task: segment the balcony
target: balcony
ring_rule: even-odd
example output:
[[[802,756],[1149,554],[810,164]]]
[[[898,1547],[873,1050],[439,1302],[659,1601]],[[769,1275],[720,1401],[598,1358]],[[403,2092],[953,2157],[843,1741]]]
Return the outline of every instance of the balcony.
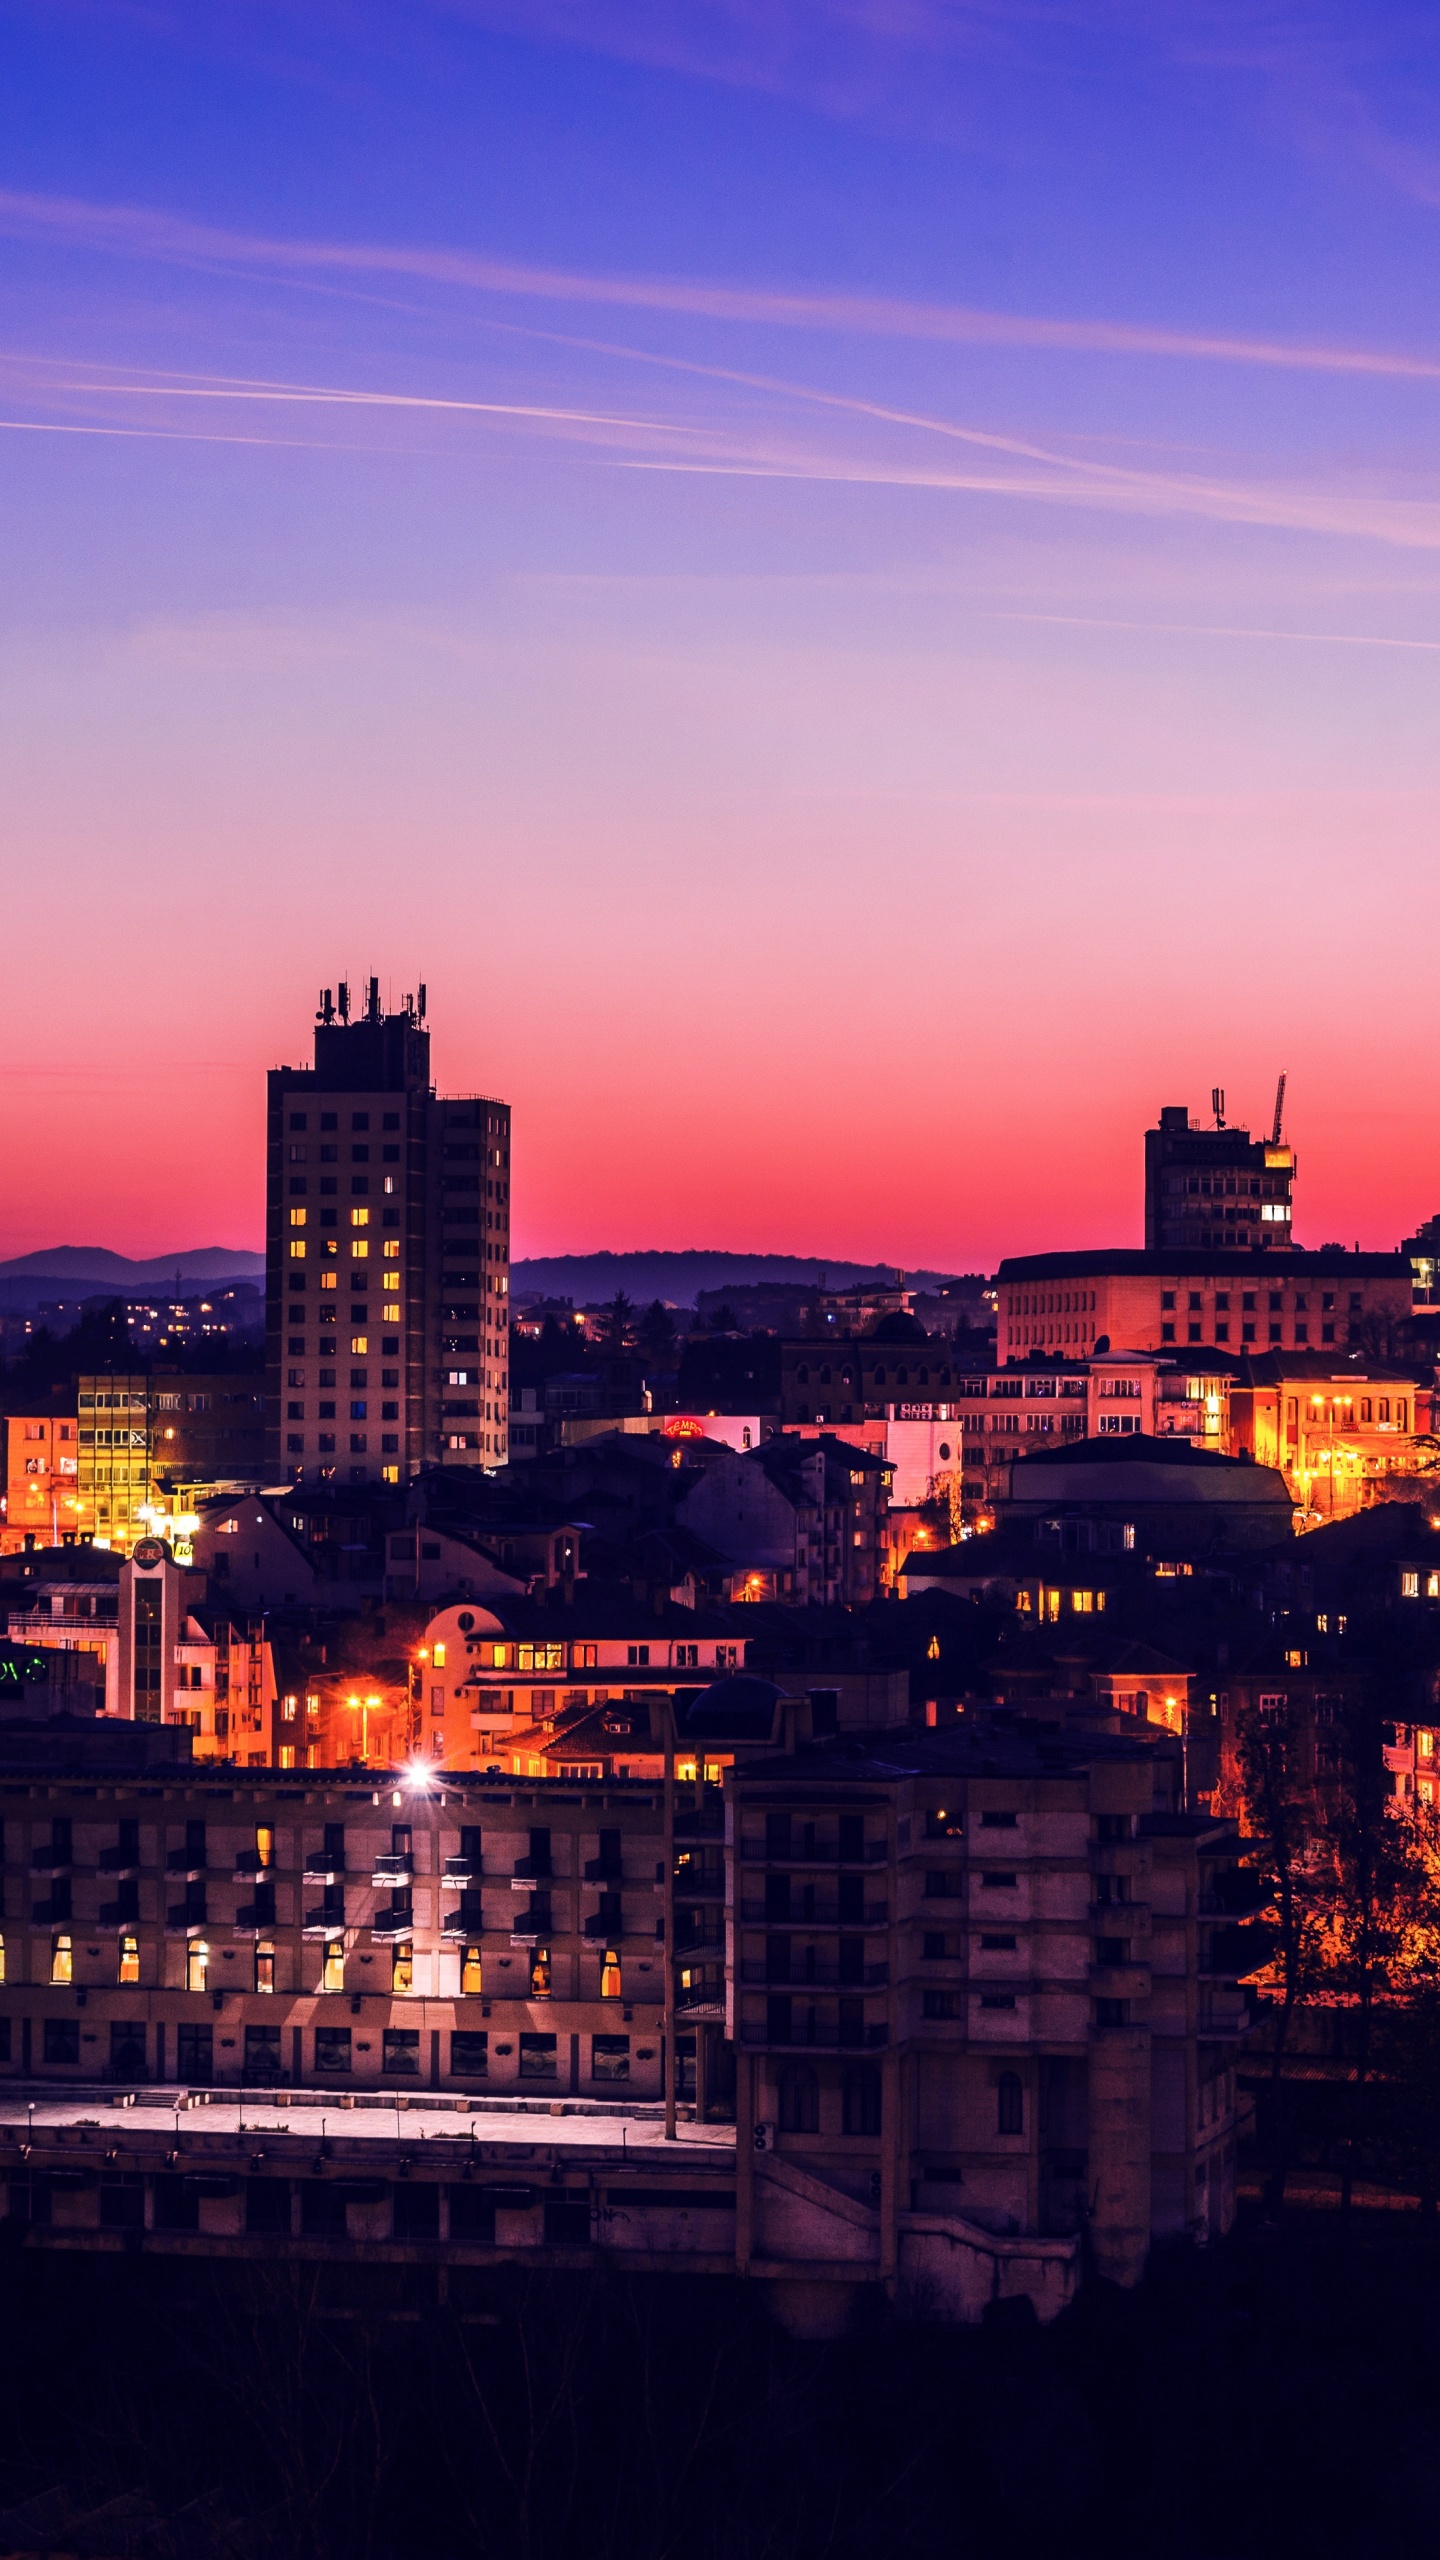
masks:
[[[409,1897],[397,1895],[388,1911],[376,1914],[371,1923],[371,1939],[381,1945],[411,1938],[414,1933],[414,1919],[413,1908]]]
[[[346,1929],[343,1909],[333,1910],[322,1906],[305,1911],[302,1932],[302,1938],[329,1942],[343,1938]]]
[[[273,1889],[268,1893],[258,1892],[255,1900],[237,1907],[233,1934],[240,1939],[253,1939],[274,1929],[276,1924]]]
[[[38,1874],[56,1874],[70,1869],[74,1865],[73,1855],[68,1848],[63,1851],[52,1847],[32,1849],[30,1861],[31,1872]]]
[[[543,1941],[548,1942],[554,1932],[549,1897],[535,1895],[529,1906],[514,1913],[511,1926],[510,1941],[512,1945],[532,1945]]]
[[[441,1937],[450,1942],[467,1943],[475,1940],[483,1934],[483,1898],[479,1890],[462,1893],[459,1907],[443,1915]]]
[[[743,1959],[740,1969],[740,1979],[746,1986],[764,1986],[780,1991],[804,1991],[812,1987],[847,1990],[884,1987],[889,1981],[889,1963],[883,1960],[867,1963],[858,1974],[842,1974],[835,1962],[817,1960],[812,1969],[796,1970],[784,1977],[768,1971],[764,1959]]]
[[[117,1846],[101,1852],[97,1862],[97,1872],[102,1876],[113,1878],[136,1878],[140,1872],[140,1862],[138,1850],[133,1851]]]
[[[202,1879],[207,1873],[207,1866],[204,1857],[197,1859],[186,1848],[168,1853],[165,1862],[165,1872],[171,1879],[192,1882]]]
[[[32,1906],[32,1923],[41,1926],[71,1925],[73,1916],[68,1891],[63,1894],[34,1902]]]
[[[191,1938],[201,1936],[208,1925],[203,1894],[198,1900],[189,1898],[184,1902],[168,1906],[166,1922],[167,1933],[179,1934]]]
[[[444,1859],[442,1874],[445,1884],[456,1889],[465,1889],[480,1881],[483,1871],[479,1862],[464,1856],[455,1856]]]
[[[886,1840],[867,1840],[859,1851],[842,1855],[838,1843],[816,1842],[807,1847],[770,1851],[763,1836],[747,1835],[740,1842],[740,1856],[745,1863],[790,1868],[814,1866],[869,1866],[883,1863],[889,1853]]]
[[[599,1909],[583,1922],[583,1935],[587,1942],[611,1943],[623,1935],[622,1903],[619,1891],[603,1894]]]
[[[396,1854],[376,1856],[370,1883],[375,1888],[395,1891],[408,1888],[413,1884],[414,1876],[413,1858],[411,1854]]]
[[[888,1902],[866,1902],[857,1913],[841,1914],[838,1904],[816,1904],[811,1910],[771,1911],[761,1899],[744,1899],[741,1906],[741,1918],[747,1924],[832,1930],[881,1927],[888,1924],[889,1911]]]
[[[133,1929],[138,1926],[140,1918],[137,1890],[133,1897],[120,1896],[114,1901],[100,1904],[98,1914],[98,1926],[105,1930],[120,1930]]]
[[[624,1881],[623,1865],[612,1860],[597,1858],[585,1862],[582,1869],[582,1878],[587,1884],[608,1887],[618,1891]]]
[[[857,2029],[845,2030],[828,2022],[800,2020],[795,2022],[787,2034],[772,2033],[768,2026],[741,2025],[740,2040],[745,2047],[787,2051],[814,2050],[853,2051],[884,2049],[888,2042],[888,2026],[883,2023],[865,2024]]]
[[[510,1878],[511,1888],[515,1891],[532,1891],[536,1886],[548,1883],[554,1873],[549,1856],[540,1857],[530,1856],[517,1861]]]
[[[274,1861],[266,1862],[256,1849],[237,1853],[233,1872],[236,1881],[257,1879],[274,1873]]]
[[[304,1883],[328,1886],[343,1883],[346,1873],[345,1860],[327,1860],[319,1855],[306,1858],[302,1873]]]
[[[677,1919],[673,1953],[677,1959],[692,1954],[723,1951],[725,1944],[724,1926],[694,1925],[677,1915]]]

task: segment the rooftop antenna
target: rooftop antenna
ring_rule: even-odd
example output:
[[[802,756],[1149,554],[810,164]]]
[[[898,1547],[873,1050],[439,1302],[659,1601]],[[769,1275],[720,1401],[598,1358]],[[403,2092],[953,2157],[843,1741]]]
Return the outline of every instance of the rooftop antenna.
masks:
[[[418,1018],[423,1021],[427,1010],[427,992],[426,983],[421,981],[418,988]]]
[[[1287,1079],[1286,1074],[1282,1072],[1278,1080],[1271,1145],[1278,1146],[1281,1142],[1282,1119]]]
[[[332,989],[327,987],[321,991],[321,1001],[319,1011],[319,1018],[326,1026],[334,1022],[334,999]]]
[[[380,997],[379,993],[380,983],[378,976],[372,975],[368,982],[368,997],[366,1015],[367,1022],[376,1023],[381,1019]]]
[[[1212,1089],[1212,1108],[1217,1128],[1225,1128],[1225,1094],[1223,1088],[1217,1087]]]
[[[350,1018],[350,989],[347,981],[338,983],[338,1010],[341,1023],[348,1023]]]

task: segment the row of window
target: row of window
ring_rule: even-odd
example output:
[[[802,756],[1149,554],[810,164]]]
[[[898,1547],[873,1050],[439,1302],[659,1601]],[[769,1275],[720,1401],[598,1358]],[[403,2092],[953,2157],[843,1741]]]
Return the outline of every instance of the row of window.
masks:
[[[317,1447],[322,1455],[335,1452],[337,1445],[336,1433],[322,1430],[317,1434]],[[368,1436],[365,1432],[352,1432],[349,1436],[349,1450],[352,1455],[366,1453],[368,1446]],[[305,1448],[304,1433],[287,1433],[286,1447],[288,1455],[302,1455]],[[399,1453],[399,1435],[395,1433],[381,1433],[380,1446],[382,1453]]]
[[[1299,1348],[1309,1346],[1310,1328],[1306,1319],[1297,1319],[1293,1327],[1293,1346]],[[1214,1340],[1217,1346],[1229,1344],[1232,1328],[1226,1319],[1217,1319],[1214,1325]],[[1337,1327],[1332,1320],[1320,1325],[1319,1338],[1322,1347],[1336,1343]],[[1256,1343],[1258,1335],[1257,1322],[1242,1321],[1239,1340],[1246,1345]],[[1191,1319],[1186,1328],[1187,1344],[1200,1344],[1204,1338],[1202,1322]],[[1270,1320],[1267,1329],[1267,1340],[1272,1345],[1282,1345],[1284,1329],[1280,1320]],[[1174,1321],[1161,1321],[1161,1344],[1175,1343],[1177,1339],[1177,1327]],[[1347,1327],[1347,1337],[1354,1338],[1360,1328],[1352,1324]]]
[[[309,1121],[308,1111],[292,1111],[289,1115],[289,1129],[292,1134],[306,1134]],[[317,1116],[317,1125],[321,1132],[339,1130],[339,1114],[334,1111],[320,1111]],[[350,1125],[353,1132],[368,1131],[371,1125],[371,1114],[366,1110],[356,1110],[350,1116]],[[397,1131],[401,1128],[401,1117],[398,1111],[385,1111],[380,1115],[382,1130]]]
[[[1283,1313],[1285,1300],[1282,1290],[1262,1292],[1251,1290],[1238,1293],[1242,1312],[1256,1312],[1260,1294],[1266,1295],[1268,1313]],[[1213,1298],[1214,1310],[1223,1314],[1231,1309],[1232,1292],[1217,1289]],[[1293,1292],[1293,1311],[1301,1315],[1309,1312],[1310,1291]],[[1319,1308],[1322,1313],[1335,1311],[1337,1302],[1336,1292],[1323,1290],[1319,1294]],[[1177,1308],[1179,1294],[1175,1289],[1161,1292],[1161,1312]],[[1189,1291],[1186,1300],[1189,1311],[1201,1311],[1205,1302],[1201,1291]],[[1348,1295],[1348,1312],[1353,1315],[1362,1313],[1363,1294],[1355,1292]]]
[[[336,1402],[322,1398],[316,1406],[316,1418],[321,1421],[334,1421],[337,1417]],[[368,1417],[368,1404],[366,1398],[351,1399],[349,1406],[349,1419],[365,1421]],[[302,1422],[306,1419],[304,1402],[292,1400],[286,1404],[286,1421]],[[399,1401],[385,1401],[380,1406],[381,1421],[399,1419]]]
[[[528,1982],[523,1992],[507,1979],[497,1994],[492,1984],[490,1996],[544,2000],[553,1997],[553,1966],[549,1945],[537,1945],[531,1953]],[[208,1941],[196,1937],[185,1944],[185,1990],[204,1994],[212,1988],[213,1951]],[[484,1959],[481,1945],[474,1941],[459,1950],[458,1992],[464,1997],[485,1996]],[[74,1985],[74,1939],[70,1932],[59,1932],[51,1938],[48,1981],[56,1988]],[[120,1986],[139,1985],[141,1978],[141,1944],[138,1931],[122,1933],[117,1943],[116,1980]],[[324,1944],[319,1991],[338,1994],[347,1990],[344,1943],[339,1937]],[[403,1997],[414,1991],[413,1943],[401,1940],[390,1947],[390,1994]],[[263,1939],[255,1943],[253,1991],[266,1996],[276,1993],[276,1950],[273,1942]],[[616,1948],[605,1948],[600,1957],[599,1998],[620,2001],[623,1997],[621,1956]],[[5,1942],[0,1935],[0,1986],[6,1981]],[[242,1987],[227,1975],[224,1987],[232,1992]]]

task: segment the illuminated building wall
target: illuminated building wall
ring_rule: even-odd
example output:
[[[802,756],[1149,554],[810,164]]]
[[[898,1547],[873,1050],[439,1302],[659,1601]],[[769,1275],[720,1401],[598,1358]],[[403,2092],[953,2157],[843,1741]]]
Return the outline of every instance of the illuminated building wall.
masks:
[[[384,1016],[374,978],[365,1015],[352,1022],[343,985],[338,1012],[327,993],[316,1029],[313,1069],[275,1069],[269,1079],[267,1218],[267,1389],[272,1463],[293,1483],[401,1483],[426,1465],[494,1469],[508,1457],[508,1358],[510,1117],[508,1105],[483,1097],[440,1097],[433,1092],[422,999]]]
[[[1118,1351],[1214,1348],[1238,1355],[1278,1349],[1337,1349],[1361,1342],[1368,1324],[1393,1325],[1411,1314],[1413,1297],[1410,1261],[1402,1254],[1342,1252],[1338,1248],[1315,1252],[1197,1252],[1184,1256],[1121,1249],[1006,1258],[999,1268],[997,1360],[1002,1365],[1042,1351],[1077,1359],[1090,1357],[1100,1345]]]
[[[1346,1371],[1337,1377],[1324,1374],[1329,1363],[1280,1358],[1253,1363],[1252,1382],[1236,1386],[1232,1395],[1235,1447],[1282,1471],[1297,1503],[1312,1520],[1340,1519],[1383,1497],[1392,1480],[1420,1474],[1432,1453],[1417,1449],[1417,1435],[1429,1433],[1432,1419],[1432,1393],[1400,1373]]]
[[[73,1414],[11,1415],[6,1420],[6,1510],[0,1530],[0,1553],[9,1554],[23,1548],[28,1537],[41,1546],[55,1545],[89,1531],[94,1521],[79,1491],[78,1419]]]
[[[150,1438],[149,1381],[145,1376],[110,1373],[79,1378],[78,1389],[78,1495],[97,1541],[125,1554],[148,1527],[142,1515],[150,1501]]]

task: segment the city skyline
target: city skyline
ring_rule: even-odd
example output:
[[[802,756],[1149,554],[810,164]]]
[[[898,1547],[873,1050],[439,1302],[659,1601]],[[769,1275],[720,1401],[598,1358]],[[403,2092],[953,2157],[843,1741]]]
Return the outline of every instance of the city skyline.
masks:
[[[1283,1067],[1304,1168],[1302,1238],[1389,1246],[1435,1208],[1425,1150],[1438,1084],[1401,956],[1433,923],[1434,406],[1440,374],[1429,283],[1439,184],[1415,111],[1436,73],[1434,28],[1398,5],[1371,14],[1362,45],[1339,10],[1036,13],[790,9],[609,7],[235,8],[200,27],[179,7],[44,9],[0,9],[10,113],[0,178],[7,901],[12,949],[0,1125],[10,1173],[0,1255],[90,1238],[138,1255],[194,1236],[259,1243],[259,1070],[296,1054],[292,1028],[337,962],[431,988],[443,1088],[501,1087],[516,1108],[515,1253],[696,1243],[973,1267],[1006,1253],[1125,1240],[1139,1220],[1132,1132],[1219,1081],[1258,1130]]]

